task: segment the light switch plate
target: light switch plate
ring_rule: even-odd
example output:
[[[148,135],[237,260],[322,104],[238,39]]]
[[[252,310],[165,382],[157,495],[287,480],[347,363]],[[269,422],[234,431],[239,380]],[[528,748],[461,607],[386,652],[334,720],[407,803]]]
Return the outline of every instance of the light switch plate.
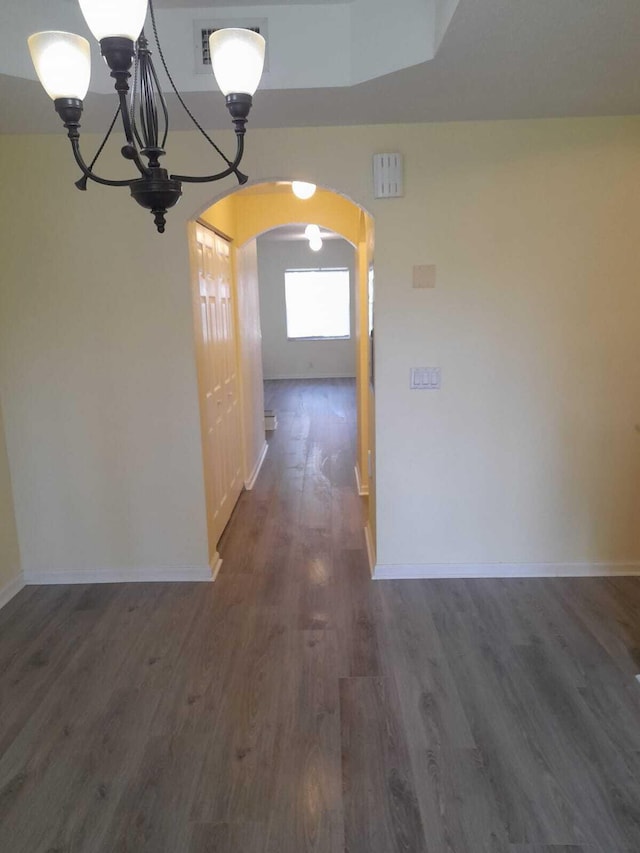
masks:
[[[413,288],[418,289],[431,289],[436,287],[436,266],[432,264],[433,265],[415,265],[413,268]]]
[[[417,367],[410,370],[410,388],[413,390],[441,390],[441,368],[437,367]]]

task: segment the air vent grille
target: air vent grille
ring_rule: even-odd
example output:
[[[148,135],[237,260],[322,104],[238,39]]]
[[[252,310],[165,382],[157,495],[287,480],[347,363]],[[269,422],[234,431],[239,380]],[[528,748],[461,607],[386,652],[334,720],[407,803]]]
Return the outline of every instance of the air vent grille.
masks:
[[[374,198],[395,198],[404,196],[403,179],[403,156],[398,153],[386,153],[384,154],[374,154],[373,161]]]
[[[209,36],[220,29],[231,28],[237,28],[246,29],[259,34],[267,39],[267,19],[236,19],[234,20],[194,21],[195,63],[197,73],[210,73],[211,65],[211,59],[209,45]],[[265,69],[267,68],[268,56],[268,48],[265,60]]]
[[[214,33],[223,28],[224,27],[205,27],[201,29],[201,60],[203,65],[207,66],[211,66],[211,61],[209,43],[209,37]],[[252,31],[258,34],[261,34],[261,26],[247,26],[241,28]]]

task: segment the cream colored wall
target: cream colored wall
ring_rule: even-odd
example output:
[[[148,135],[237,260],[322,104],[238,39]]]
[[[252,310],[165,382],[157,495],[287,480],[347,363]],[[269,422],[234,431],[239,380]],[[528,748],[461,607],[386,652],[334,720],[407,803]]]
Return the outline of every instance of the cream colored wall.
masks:
[[[353,198],[374,214],[376,227],[376,341],[377,547],[381,564],[640,560],[640,357],[638,268],[640,259],[640,119],[628,118],[250,131],[245,169],[256,180],[302,173]],[[0,140],[0,158],[7,164],[0,201],[0,246],[4,260],[0,318],[0,379],[24,570],[68,566],[183,564],[207,560],[185,221],[209,202],[218,187],[188,187],[162,238],[153,232],[151,218],[120,191],[92,187],[86,195],[73,190],[74,171],[62,134],[58,137],[5,137]],[[374,201],[371,191],[371,154],[396,149],[406,156],[406,195],[403,199]],[[192,134],[175,134],[170,149],[173,169],[205,170],[210,163],[206,147]],[[444,384],[441,392],[410,392],[410,366],[440,365]],[[412,290],[410,269],[417,263],[438,264],[437,289]]]
[[[250,480],[263,453],[265,445],[263,367],[261,350],[262,346],[262,336],[260,322],[260,300],[258,270],[258,256],[256,240],[252,240],[235,252],[237,289],[239,361],[241,376],[241,393],[243,418],[245,473],[245,483]]]
[[[380,563],[589,562],[640,559],[640,337],[639,333],[640,189],[634,176],[640,165],[640,124],[639,119],[440,125],[424,136],[423,175],[418,174],[418,151],[406,145],[408,196],[396,206],[414,211],[411,217],[376,211],[376,285],[377,359],[378,559]],[[413,364],[442,366],[442,392],[410,392],[407,369]],[[410,289],[411,263],[430,262],[438,265],[438,287],[431,292]]]
[[[3,282],[0,288],[0,379],[23,570],[27,577],[55,571],[80,573],[119,570],[131,577],[160,569],[207,568],[207,542],[185,221],[175,221],[171,240],[163,245],[147,214],[137,210],[132,220],[128,193],[77,192],[69,183],[75,176],[63,137],[2,137],[0,161],[13,164],[0,201],[0,250]]]
[[[2,599],[2,592],[18,579],[21,573],[20,568],[20,560],[10,475],[6,450],[2,411],[0,408],[0,603]]]
[[[356,365],[355,334],[355,291],[356,275],[354,267],[355,252],[354,247],[344,240],[325,240],[319,253],[311,251],[306,241],[288,241],[258,238],[258,270],[260,286],[260,315],[262,330],[262,348],[264,375],[268,379],[332,377],[354,377]],[[345,267],[349,269],[351,290],[351,338],[347,340],[310,341],[288,340],[287,336],[284,285],[285,270],[319,267]]]

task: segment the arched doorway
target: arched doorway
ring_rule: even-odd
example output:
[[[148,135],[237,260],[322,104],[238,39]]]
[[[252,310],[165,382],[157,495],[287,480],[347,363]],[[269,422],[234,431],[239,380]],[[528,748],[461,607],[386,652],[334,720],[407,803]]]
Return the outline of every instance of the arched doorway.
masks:
[[[338,234],[354,246],[356,276],[355,297],[357,445],[355,476],[359,493],[368,499],[366,535],[371,565],[375,565],[375,513],[374,398],[372,359],[372,323],[374,219],[359,205],[332,189],[318,188],[312,198],[300,201],[291,191],[291,181],[275,180],[248,185],[223,195],[192,219],[189,225],[193,301],[209,539],[209,555],[214,576],[220,564],[216,545],[242,487],[251,488],[265,454],[259,314],[257,294],[256,238],[268,231],[283,226],[313,223]]]

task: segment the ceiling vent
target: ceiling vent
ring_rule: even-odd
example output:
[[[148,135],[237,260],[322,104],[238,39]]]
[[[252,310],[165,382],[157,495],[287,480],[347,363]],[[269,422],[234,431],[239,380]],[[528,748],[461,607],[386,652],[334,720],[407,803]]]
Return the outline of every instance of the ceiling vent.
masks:
[[[211,74],[211,60],[209,46],[209,36],[220,29],[229,28],[236,28],[247,29],[262,35],[267,41],[267,19],[230,19],[211,21],[194,21],[195,63],[195,69],[197,74]],[[268,43],[267,45],[264,69],[268,70]]]

